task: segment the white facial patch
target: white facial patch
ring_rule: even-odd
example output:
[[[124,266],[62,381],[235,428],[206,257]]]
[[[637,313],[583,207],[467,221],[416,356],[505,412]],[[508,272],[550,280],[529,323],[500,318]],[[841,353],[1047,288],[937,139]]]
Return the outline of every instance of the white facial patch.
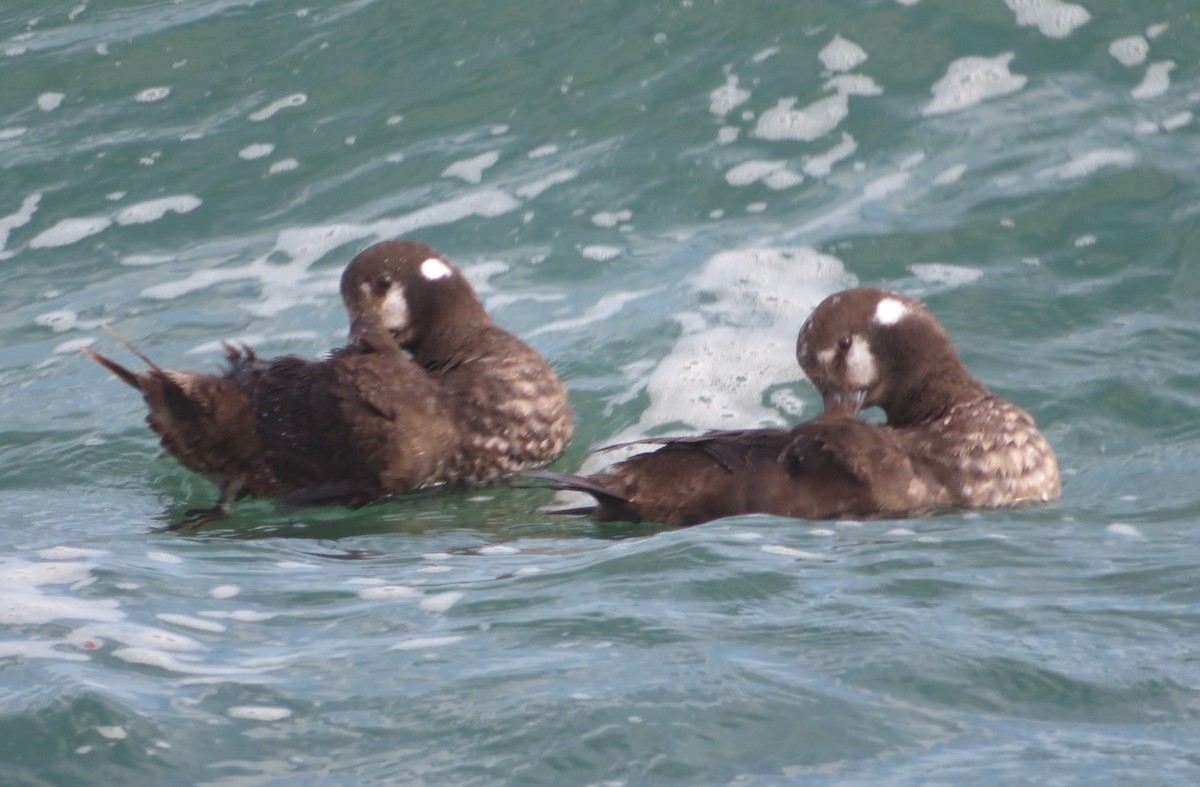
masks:
[[[862,335],[855,335],[846,356],[846,372],[848,386],[855,388],[868,388],[877,380],[877,369],[867,340]]]
[[[437,258],[429,258],[422,263],[420,269],[422,275],[429,280],[436,280],[450,276],[453,272],[449,265]]]
[[[408,326],[409,321],[407,300],[401,287],[392,287],[388,292],[383,301],[380,312],[383,326],[386,330],[398,331]]]
[[[887,326],[894,325],[907,315],[910,310],[908,306],[898,299],[890,297],[885,297],[877,305],[873,319],[876,324]]]
[[[832,362],[836,354],[836,350],[833,348],[828,348],[817,353],[817,359],[822,365],[827,366]]]

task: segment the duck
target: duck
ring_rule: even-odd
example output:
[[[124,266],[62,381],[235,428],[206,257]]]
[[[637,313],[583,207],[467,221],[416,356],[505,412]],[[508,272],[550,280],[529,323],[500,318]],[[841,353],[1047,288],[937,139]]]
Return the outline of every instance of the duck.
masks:
[[[954,510],[1017,508],[1049,504],[1060,498],[1061,483],[1056,454],[1027,412],[993,393],[967,369],[943,325],[919,301],[881,288],[859,287],[832,294],[816,307],[798,332],[796,355],[800,367],[822,397],[823,413],[794,427],[711,431],[693,436],[649,438],[601,450],[649,443],[657,449],[631,457],[598,474],[587,477],[534,469],[522,473],[537,485],[589,494],[595,505],[563,510],[563,514],[588,514],[601,521],[650,522],[681,528],[735,515],[765,514],[804,519],[898,519]],[[880,407],[887,420],[880,425],[859,418],[863,408]]]
[[[404,238],[375,243],[355,256],[341,275],[340,291],[350,322],[348,343],[315,360],[291,354],[265,360],[248,347],[224,344],[226,367],[221,373],[164,370],[122,339],[147,368],[136,372],[87,347],[90,356],[123,382],[140,391],[148,410],[147,421],[168,455],[218,486],[218,500],[212,508],[191,510],[172,529],[191,528],[229,517],[233,503],[245,497],[277,498],[284,507],[342,505],[357,507],[406,492],[446,484],[479,484],[556,459],[569,444],[575,424],[567,390],[544,356],[492,320],[469,282],[454,264],[425,244]]]

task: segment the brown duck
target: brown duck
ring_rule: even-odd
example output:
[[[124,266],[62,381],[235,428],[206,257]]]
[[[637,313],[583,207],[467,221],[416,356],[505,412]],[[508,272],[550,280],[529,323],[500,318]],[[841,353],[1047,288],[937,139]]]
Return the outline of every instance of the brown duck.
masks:
[[[1026,412],[992,393],[965,368],[947,332],[918,301],[881,289],[861,288],[836,293],[820,303],[801,329],[796,347],[799,364],[823,396],[825,413],[794,428],[707,432],[699,436],[638,441],[663,446],[619,463],[606,472],[586,478],[531,470],[522,474],[548,481],[551,488],[582,491],[595,497],[596,506],[566,513],[593,513],[597,519],[688,526],[731,515],[759,513],[810,519],[908,517],[938,510],[1017,507],[1049,503],[1060,495],[1060,480],[1055,454]],[[863,407],[879,406],[887,416],[886,425],[871,425],[854,417]]]
[[[136,373],[97,353],[90,356],[141,393],[149,409],[148,422],[169,454],[218,485],[221,493],[214,508],[188,512],[190,519],[173,527],[195,526],[228,516],[231,504],[242,497],[280,497],[289,505],[342,504],[356,506],[399,493],[450,482],[479,483],[555,459],[569,442],[574,426],[566,390],[542,355],[493,322],[459,269],[426,245],[404,240],[379,242],[357,255],[343,273],[340,289],[350,320],[350,343],[317,360],[288,355],[264,361],[247,348],[226,347],[229,369],[223,375],[163,370],[133,350],[150,368]]]

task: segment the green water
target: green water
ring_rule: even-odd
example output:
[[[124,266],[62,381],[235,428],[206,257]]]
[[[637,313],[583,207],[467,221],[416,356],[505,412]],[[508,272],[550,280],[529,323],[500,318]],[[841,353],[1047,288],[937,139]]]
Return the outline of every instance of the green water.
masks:
[[[1200,373],[1200,142],[1199,3],[1035,2],[502,2],[25,2],[0,7],[0,783],[11,784],[1190,784],[1200,778],[1200,699],[1195,642],[1200,620]],[[548,493],[496,487],[428,494],[360,509],[278,513],[268,500],[240,504],[229,522],[183,536],[158,530],[214,497],[213,487],[162,457],[135,395],[77,352],[84,345],[127,358],[98,325],[109,322],[164,366],[217,369],[221,339],[249,340],[263,354],[322,352],[345,337],[336,279],[353,253],[377,239],[404,234],[430,243],[464,268],[496,318],[544,352],[571,388],[580,430],[559,469],[601,467],[589,448],[647,434],[798,421],[820,408],[790,355],[797,328],[820,297],[854,283],[891,287],[926,300],[978,377],[1031,412],[1060,453],[1064,499],[1055,508],[861,524],[744,517],[675,532],[559,519]]]

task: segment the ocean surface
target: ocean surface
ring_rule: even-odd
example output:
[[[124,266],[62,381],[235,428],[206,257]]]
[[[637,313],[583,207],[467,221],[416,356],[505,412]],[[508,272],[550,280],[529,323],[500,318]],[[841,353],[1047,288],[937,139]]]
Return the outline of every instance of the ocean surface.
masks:
[[[461,3],[310,0],[13,0],[0,6],[0,784],[689,785],[1182,785],[1200,781],[1200,1],[1034,0],[505,0]],[[1052,508],[881,522],[809,522],[749,515],[676,531],[555,516],[553,493],[501,486],[429,492],[366,507],[282,513],[269,501],[241,502],[230,520],[188,533],[162,532],[189,508],[212,505],[215,487],[162,456],[138,396],[78,351],[87,346],[139,365],[100,325],[110,324],[164,367],[219,369],[221,340],[249,341],[261,354],[317,354],[344,341],[347,322],[335,287],[343,265],[370,242],[398,235],[427,241],[465,269],[496,319],[546,354],[570,388],[580,428],[558,470],[595,470],[611,459],[591,449],[635,437],[798,422],[821,408],[792,357],[796,330],[823,296],[852,284],[883,286],[923,299],[950,331],[970,368],[993,389],[1031,412],[1057,449],[1065,477],[1061,503]]]

